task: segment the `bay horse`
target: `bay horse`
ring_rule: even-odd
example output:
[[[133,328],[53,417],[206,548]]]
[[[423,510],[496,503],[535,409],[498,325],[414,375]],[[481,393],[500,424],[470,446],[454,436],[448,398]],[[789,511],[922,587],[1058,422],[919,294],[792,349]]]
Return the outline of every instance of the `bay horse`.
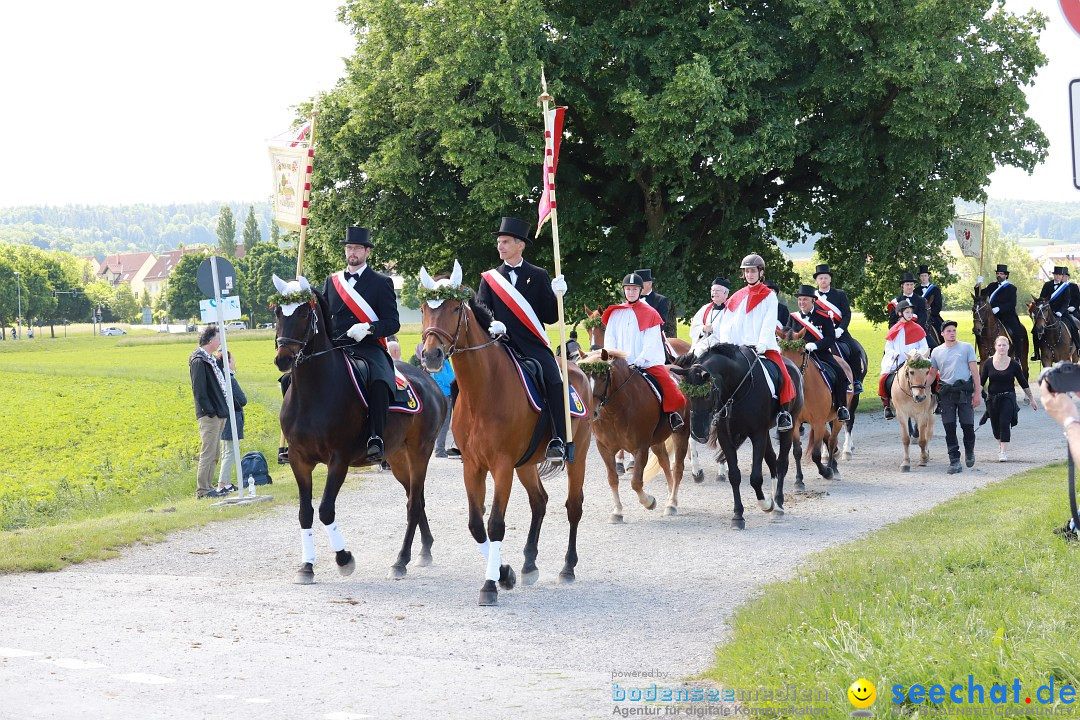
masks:
[[[1033,321],[1032,335],[1040,351],[1040,356],[1043,367],[1049,367],[1061,360],[1078,361],[1078,355],[1070,334],[1063,318],[1058,317],[1050,306],[1049,299],[1032,297],[1033,302],[1028,305],[1028,313]]]
[[[804,402],[800,413],[795,418],[795,432],[792,437],[796,474],[795,491],[805,491],[803,480],[802,463],[812,459],[821,476],[827,479],[837,476],[838,436],[843,422],[837,419],[831,391],[816,362],[812,362],[810,353],[805,350],[805,329],[800,331],[788,330],[777,330],[783,356],[798,365],[803,380]],[[805,424],[810,426],[804,453],[800,429]],[[822,464],[822,444],[829,450],[828,464]],[[835,382],[847,382],[846,378],[837,378]]]
[[[973,303],[972,309],[973,319],[973,330],[980,363],[994,354],[994,340],[999,336],[1004,336],[1010,339],[1009,355],[1021,365],[1024,375],[1028,377],[1028,350],[1026,333],[1023,333],[1021,338],[1012,338],[1003,324],[998,321],[997,317],[992,311],[987,294],[981,293],[972,293]]]
[[[904,450],[904,457],[900,468],[902,472],[910,472],[909,448],[911,436],[917,437],[920,450],[919,466],[926,466],[929,459],[928,447],[933,433],[935,422],[934,411],[938,401],[931,391],[933,378],[928,354],[924,356],[919,350],[911,350],[907,355],[905,363],[896,371],[891,390],[891,399],[901,430],[901,438]],[[908,428],[913,424],[918,433],[911,433]]]
[[[609,484],[614,500],[610,521],[617,524],[623,522],[623,508],[619,493],[619,480],[614,457],[619,450],[626,450],[634,456],[631,486],[643,506],[650,511],[656,507],[656,499],[643,490],[643,478],[651,449],[667,479],[668,496],[663,515],[672,516],[677,514],[679,486],[683,477],[685,455],[689,439],[689,427],[686,423],[679,431],[673,433],[661,410],[660,403],[642,372],[630,367],[623,352],[602,349],[593,351],[583,357],[579,366],[589,379],[594,400],[592,431],[598,451],[605,464]],[[674,438],[674,468],[672,468],[666,443],[669,437]],[[688,409],[684,406],[678,410],[685,417]]]
[[[275,308],[276,334],[275,364],[282,373],[291,370],[291,383],[284,396],[280,413],[280,427],[289,444],[289,462],[299,490],[299,519],[304,550],[294,581],[298,584],[314,583],[314,551],[310,535],[313,524],[312,471],[319,462],[327,465],[327,475],[318,517],[326,529],[340,574],[350,575],[356,565],[335,522],[335,502],[349,468],[373,465],[367,459],[368,428],[365,405],[351,385],[349,361],[342,349],[335,346],[330,335],[329,309],[323,296],[311,288],[305,277],[286,283],[275,276],[273,280],[281,296],[290,302],[279,302]],[[409,380],[421,409],[413,414],[391,412],[387,417],[384,454],[394,476],[406,491],[407,526],[402,547],[388,574],[393,578],[405,577],[416,528],[420,529],[421,545],[418,566],[430,565],[433,540],[425,510],[424,486],[428,464],[440,426],[447,411],[447,402],[430,376],[407,363],[398,362],[395,367]]]
[[[762,362],[750,348],[721,343],[711,348],[699,361],[691,354],[680,356],[673,371],[684,378],[691,391],[687,393],[691,410],[691,434],[697,440],[719,448],[728,465],[728,476],[735,500],[731,528],[744,530],[743,506],[740,493],[741,476],[737,458],[737,449],[748,438],[754,447],[750,482],[762,511],[773,513],[776,518],[783,517],[783,484],[794,430],[779,433],[779,453],[774,451],[769,434],[780,408],[779,400],[772,395]],[[789,359],[783,359],[796,390],[796,396],[788,406],[792,416],[797,417],[802,410],[803,394],[801,379],[794,364]],[[763,477],[761,467],[763,460],[775,471],[776,482],[773,496],[767,499],[763,492]]]
[[[540,577],[536,562],[540,532],[548,498],[536,466],[543,461],[551,430],[544,426],[538,443],[527,457],[539,416],[532,409],[523,390],[515,362],[501,342],[490,337],[488,331],[492,318],[490,310],[474,299],[473,291],[461,284],[461,270],[456,262],[451,277],[435,281],[421,268],[421,289],[430,292],[422,304],[422,364],[427,371],[436,372],[452,357],[458,390],[451,422],[453,435],[461,452],[469,514],[468,527],[486,561],[486,576],[480,592],[480,605],[497,605],[499,587],[512,590],[517,580],[512,567],[501,563],[501,544],[505,534],[505,512],[516,473],[530,500],[531,522],[523,554],[522,581],[528,586]],[[573,461],[564,463],[568,478],[566,508],[570,527],[568,547],[559,577],[560,582],[573,582],[578,558],[576,540],[583,504],[583,488],[586,459],[591,440],[591,420],[588,416],[574,420],[568,430],[575,452]],[[576,365],[569,363],[569,379],[587,409],[592,401],[588,382]],[[487,474],[491,473],[495,489],[486,530],[483,521]]]

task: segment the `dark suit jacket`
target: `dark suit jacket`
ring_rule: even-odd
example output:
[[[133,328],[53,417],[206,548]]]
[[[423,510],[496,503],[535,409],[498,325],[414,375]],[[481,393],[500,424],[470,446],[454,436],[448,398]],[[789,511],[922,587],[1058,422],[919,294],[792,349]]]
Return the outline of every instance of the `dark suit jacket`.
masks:
[[[806,320],[818,328],[823,337],[819,340],[813,337],[808,333],[803,339],[807,342],[814,342],[818,347],[814,354],[827,355],[836,341],[835,334],[835,324],[831,319],[818,309],[814,309]],[[801,311],[790,315],[786,327],[793,330],[800,331],[804,329],[803,325],[795,319],[795,315],[802,317]]]
[[[999,311],[995,313],[999,320],[1011,320],[1019,322],[1016,310],[1017,296],[1016,286],[1010,283],[1008,285],[1002,286],[996,282],[988,286],[984,292],[987,298],[994,294],[993,300],[990,303],[992,308]]]
[[[851,312],[849,299],[844,291],[833,287],[824,296],[841,311],[842,317],[838,325],[846,331],[851,320]]]
[[[912,303],[914,312],[919,325],[925,328],[927,327],[928,313],[926,303],[923,299],[919,290],[916,290],[909,299]],[[888,322],[890,329],[900,319],[898,314],[894,309],[889,311],[889,318]],[[898,303],[907,296],[900,294],[893,298],[893,303]]]
[[[526,356],[539,359],[543,362],[548,357],[554,358],[550,347],[541,341],[513,312],[490,287],[485,280],[481,280],[476,299],[490,309],[495,320],[502,322],[506,327],[510,345]],[[514,287],[532,307],[541,323],[550,324],[558,321],[557,299],[551,288],[549,275],[545,270],[524,260],[520,268],[516,269],[517,281]],[[509,280],[509,272],[504,264],[495,270]]]
[[[943,307],[943,299],[940,287],[935,284],[929,294],[924,296],[928,305],[928,317],[930,322],[940,329],[940,326],[943,321],[940,314]],[[924,291],[922,286],[916,285],[916,295],[922,295]]]
[[[674,308],[669,298],[654,291],[646,295],[642,298],[659,313],[664,322],[662,329],[663,334],[668,337],[677,337],[677,326],[674,316]]]
[[[790,309],[783,303],[778,300],[777,311],[777,319],[781,327],[785,327],[788,325],[791,315]]]
[[[395,292],[390,278],[367,267],[362,273],[354,288],[372,308],[378,318],[371,326],[371,333],[357,344],[345,334],[351,326],[361,321],[345,303],[338,293],[330,276],[324,281],[323,294],[329,306],[331,315],[329,323],[334,343],[345,348],[346,352],[367,362],[371,375],[368,380],[383,381],[389,387],[394,388],[394,369],[392,360],[379,340],[397,333],[400,328]]]
[[[1070,286],[1061,292],[1056,299],[1051,300],[1050,305],[1054,312],[1065,314],[1070,306],[1074,308],[1080,307],[1080,290],[1075,283],[1069,283]],[[1043,286],[1040,293],[1041,298],[1050,299],[1056,289],[1054,285],[1053,281],[1047,281]]]
[[[229,413],[225,394],[213,370],[207,362],[201,357],[201,353],[195,350],[189,358],[189,370],[197,418],[207,416],[221,418],[227,418]]]

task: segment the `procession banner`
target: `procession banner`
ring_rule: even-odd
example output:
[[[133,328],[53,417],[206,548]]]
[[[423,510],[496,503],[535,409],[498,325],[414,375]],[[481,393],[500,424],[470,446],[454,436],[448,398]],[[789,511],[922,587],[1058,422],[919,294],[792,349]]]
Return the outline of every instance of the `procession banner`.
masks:
[[[545,151],[543,173],[543,180],[544,186],[539,205],[539,214],[536,237],[539,237],[543,225],[548,220],[555,205],[554,193],[555,187],[555,181],[564,115],[566,107],[557,107],[550,110],[545,110]]]
[[[964,256],[975,258],[980,257],[982,245],[983,224],[978,220],[954,219],[953,224],[954,234]]]
[[[308,149],[303,147],[277,147],[271,146],[269,150],[273,181],[274,218],[282,228],[294,231],[300,230],[304,217],[304,206],[305,176],[308,163]]]

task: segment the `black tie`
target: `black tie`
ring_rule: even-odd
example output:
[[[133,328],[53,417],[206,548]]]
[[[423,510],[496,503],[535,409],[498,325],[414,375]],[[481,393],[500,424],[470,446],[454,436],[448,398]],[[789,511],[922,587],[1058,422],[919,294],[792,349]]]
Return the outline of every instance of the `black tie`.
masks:
[[[520,266],[515,267],[508,264],[504,263],[504,267],[506,271],[507,276],[510,280],[512,285],[516,285],[517,275],[520,269]],[[514,275],[509,274],[512,272]]]
[[[356,282],[358,282],[360,275],[359,273],[355,273],[345,272],[344,275],[346,282],[347,282],[351,279]]]

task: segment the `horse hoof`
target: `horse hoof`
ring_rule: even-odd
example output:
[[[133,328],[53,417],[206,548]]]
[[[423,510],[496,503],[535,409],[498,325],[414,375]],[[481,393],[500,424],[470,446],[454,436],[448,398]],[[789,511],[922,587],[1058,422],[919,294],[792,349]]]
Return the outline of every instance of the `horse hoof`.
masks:
[[[806,488],[805,484],[801,481],[797,480],[794,485],[794,492],[798,494],[802,494],[806,493]]]
[[[716,477],[716,482],[723,483],[727,482],[728,480],[726,474],[719,473]]]
[[[610,516],[609,521],[612,524],[623,524],[623,514],[612,513]]]
[[[848,451],[844,451],[843,454],[843,459],[846,461],[850,461],[852,458],[852,452]]]
[[[562,570],[559,575],[558,580],[560,584],[570,584],[575,582],[576,578],[573,570]]]
[[[695,483],[700,483],[704,482],[704,470],[700,470],[692,473],[692,478]]]
[[[531,570],[525,570],[523,567],[521,578],[522,583],[526,586],[530,586],[536,583],[540,574],[538,568],[534,568]]]
[[[781,505],[777,503],[774,509],[770,518],[771,522],[782,522],[785,518],[785,512]]]
[[[731,521],[731,528],[735,530],[745,530],[745,523],[744,519],[740,518],[733,518]]]
[[[515,587],[517,580],[516,573],[510,565],[505,564],[501,566],[500,571],[499,586],[505,590],[510,590]]]
[[[498,603],[498,590],[494,581],[487,580],[482,587],[479,598],[479,606],[496,606]]]
[[[677,506],[666,506],[664,510],[664,516],[677,516]]]
[[[761,510],[767,513],[772,512],[775,508],[775,504],[771,498],[766,498],[758,501],[760,506]]]
[[[417,560],[415,564],[419,567],[428,567],[432,565],[433,560],[431,554],[426,552],[422,551]]]
[[[821,475],[824,479],[831,479],[833,476],[833,471],[827,467],[822,470]]]
[[[400,579],[405,577],[407,573],[407,568],[402,565],[394,565],[389,568],[387,579]]]
[[[927,466],[927,460],[920,460],[918,464],[919,467],[923,467]]]
[[[910,465],[905,464],[900,467],[901,472],[905,473],[910,472]]]
[[[314,578],[313,565],[310,563],[303,563],[294,576],[294,584],[309,585],[314,583]]]
[[[349,576],[354,572],[356,565],[355,560],[351,552],[347,551],[341,551],[336,554],[336,561],[338,568],[339,574],[343,576]]]
[[[654,510],[657,504],[655,497],[650,495],[648,498],[648,502],[644,505],[645,509],[650,510]]]

